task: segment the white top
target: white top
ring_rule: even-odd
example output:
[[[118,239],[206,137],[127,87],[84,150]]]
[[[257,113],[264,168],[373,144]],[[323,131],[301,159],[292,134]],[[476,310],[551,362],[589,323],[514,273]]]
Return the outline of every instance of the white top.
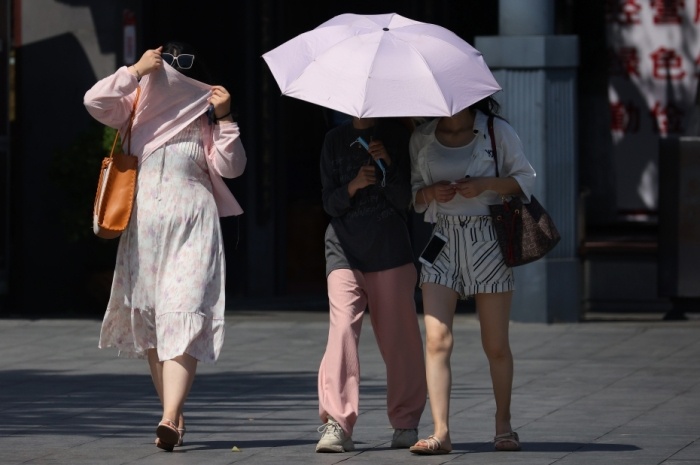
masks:
[[[474,125],[475,139],[467,146],[455,148],[444,147],[436,138],[435,131],[439,119],[435,119],[418,127],[412,135],[409,148],[411,157],[411,178],[414,210],[418,213],[426,212],[423,219],[427,222],[436,222],[437,214],[470,216],[489,215],[489,205],[502,203],[501,195],[494,191],[486,191],[474,198],[467,199],[458,195],[452,201],[444,203],[432,202],[427,206],[415,204],[416,192],[422,188],[443,180],[453,181],[468,175],[472,177],[495,177],[496,173],[491,143],[487,126],[487,115],[477,110]],[[514,129],[504,119],[494,118],[494,132],[498,153],[499,171],[500,177],[512,177],[518,182],[523,193],[523,200],[528,203],[534,187],[536,173],[524,155],[522,143]]]
[[[473,158],[474,148],[477,144],[475,138],[469,144],[459,147],[449,147],[442,144],[437,140],[426,148],[425,155],[428,161],[427,166],[430,177],[434,179],[453,181],[464,178],[470,167]],[[465,216],[488,215],[488,207],[484,205],[476,198],[466,198],[460,195],[455,195],[453,199],[448,202],[437,204],[437,212],[446,215]]]

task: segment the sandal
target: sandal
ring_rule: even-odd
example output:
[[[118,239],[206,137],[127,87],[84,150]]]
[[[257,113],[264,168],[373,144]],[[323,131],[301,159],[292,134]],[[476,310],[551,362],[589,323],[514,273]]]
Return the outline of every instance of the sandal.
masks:
[[[442,448],[442,443],[432,435],[425,439],[421,439],[414,445],[409,448],[410,452],[420,455],[441,455],[450,453],[451,449],[446,449]],[[420,445],[421,443],[426,445]]]
[[[494,446],[495,450],[500,451],[520,451],[521,447],[518,434],[512,431],[511,432],[498,435],[494,436]]]
[[[177,428],[177,424],[171,420],[167,419],[163,419],[158,425],[156,429],[156,445],[157,447],[170,452],[177,445],[181,438]]]
[[[186,430],[187,429],[183,426],[182,428],[176,428],[179,434],[179,438],[177,444],[176,442],[175,447],[179,447],[183,446],[183,438],[185,434]],[[155,445],[160,448],[164,448],[159,444],[162,444],[159,438],[157,436],[155,440]]]
[[[182,428],[177,428],[177,430],[179,434],[179,439],[176,445],[177,446],[182,446],[183,444],[183,440],[186,430],[187,429],[183,426]]]

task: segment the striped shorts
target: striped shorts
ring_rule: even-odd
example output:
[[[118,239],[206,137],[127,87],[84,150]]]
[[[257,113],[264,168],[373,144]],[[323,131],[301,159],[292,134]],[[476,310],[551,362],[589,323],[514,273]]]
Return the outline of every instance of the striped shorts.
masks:
[[[440,284],[456,291],[463,300],[477,293],[496,293],[514,290],[513,270],[505,264],[497,240],[490,216],[453,216],[439,215],[434,229],[448,238],[448,241],[432,267],[423,263],[420,276],[420,284],[429,283]]]

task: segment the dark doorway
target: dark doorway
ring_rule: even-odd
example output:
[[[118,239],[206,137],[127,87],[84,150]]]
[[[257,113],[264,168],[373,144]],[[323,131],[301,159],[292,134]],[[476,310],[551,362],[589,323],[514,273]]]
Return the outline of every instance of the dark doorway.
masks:
[[[11,111],[10,106],[10,61],[11,45],[10,38],[11,34],[10,27],[10,0],[0,0],[0,42],[0,187],[0,316],[4,312],[9,288],[9,256],[10,250],[9,241],[10,219],[10,203],[9,199],[10,187],[10,162],[9,123]]]
[[[497,30],[497,2],[416,1],[334,1],[312,8],[301,8],[298,4],[276,0],[228,2],[200,0],[195,8],[186,0],[157,0],[144,5],[143,46],[150,49],[172,38],[188,42],[196,47],[216,77],[231,93],[248,158],[248,166],[242,179],[228,184],[247,212],[238,219],[223,220],[228,263],[227,296],[260,296],[318,294],[325,292],[325,268],[323,238],[328,219],[322,209],[318,159],[324,135],[331,125],[322,108],[280,95],[279,89],[261,57],[263,53],[341,13],[377,14],[394,12],[413,19],[439,24],[450,29],[472,43],[475,36],[496,34]]]

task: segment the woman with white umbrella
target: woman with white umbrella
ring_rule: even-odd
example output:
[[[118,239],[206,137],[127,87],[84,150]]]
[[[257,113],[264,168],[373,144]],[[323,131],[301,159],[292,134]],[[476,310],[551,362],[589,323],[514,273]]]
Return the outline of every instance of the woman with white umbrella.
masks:
[[[356,117],[356,121],[367,121],[373,118],[453,115],[468,106],[497,92],[500,88],[479,51],[452,32],[440,26],[413,20],[397,14],[361,15],[346,13],[332,18],[312,30],[299,35],[263,55],[283,94],[339,111]],[[358,191],[360,198],[376,191],[376,180],[360,189],[349,189],[351,179],[360,173],[356,170],[343,173],[343,182],[324,183],[324,206],[333,218],[329,232],[349,222],[342,215],[358,215],[350,209],[359,202],[354,197]],[[477,195],[472,190],[491,188],[491,182],[464,182],[457,186],[444,186],[431,180],[418,175],[413,186],[416,210],[423,212],[430,202],[441,205],[454,197],[457,191],[466,200]],[[451,449],[447,427],[447,409],[445,403],[449,397],[449,385],[430,378],[431,394],[442,400],[433,405],[434,411],[443,409],[436,417],[436,429],[431,447],[421,440],[422,448],[442,452]],[[351,436],[356,406],[348,402],[351,421],[336,418],[324,408],[324,392],[338,392],[339,388],[322,390],[323,383],[320,379],[321,418],[328,421],[320,447],[329,431],[339,431],[340,440],[330,441],[336,449],[343,449],[343,441]],[[455,132],[449,143],[466,145],[472,140],[461,139],[462,135],[470,136],[475,117],[468,111],[449,118],[435,120],[443,134]],[[497,433],[510,432],[509,413],[501,399],[510,399],[510,381],[507,361],[496,363],[498,386],[499,414],[508,420],[498,422]],[[435,296],[428,309],[435,312],[453,312],[457,293],[441,284],[429,284],[453,293],[447,299],[441,290],[434,294],[424,286],[424,300]],[[499,311],[493,314],[507,321],[511,288],[503,287],[503,293],[495,294]],[[436,371],[436,363],[445,365],[450,355],[437,357],[431,350],[439,333],[431,330],[427,350],[432,362],[429,372]],[[505,178],[494,181],[500,193],[520,192],[516,182]],[[418,149],[441,144],[428,133],[415,139]],[[385,254],[403,242],[403,229],[400,235],[389,236],[388,248],[373,247]],[[328,274],[329,298],[341,287],[336,279],[340,273],[333,271]],[[490,325],[496,328],[485,341],[497,343],[496,335],[502,335],[502,324],[499,320]],[[535,176],[530,167],[529,174],[522,174],[522,191],[530,192],[529,175]],[[345,253],[349,249],[337,233],[335,249]],[[370,240],[354,241],[357,250],[370,250]],[[338,169],[340,161],[328,159],[327,172]],[[412,261],[407,251],[405,258],[391,266],[406,265]],[[354,284],[348,288],[364,297],[362,286]],[[483,136],[485,118],[483,114],[477,118]],[[450,173],[451,181],[464,177],[464,171],[459,174]],[[331,334],[339,327],[331,317]],[[333,365],[324,359],[321,372]],[[358,312],[345,325],[356,324]],[[406,359],[422,360],[422,356],[406,355]],[[518,153],[508,150],[505,158],[515,157]],[[449,371],[439,370],[438,376],[449,376]],[[329,337],[329,349],[338,344]],[[488,208],[484,207],[478,212],[488,216]],[[428,166],[425,157],[421,162],[421,169]],[[416,199],[415,192],[424,188],[424,192]],[[400,211],[403,204],[397,202],[395,210]],[[459,130],[462,125],[469,128],[466,133]],[[349,340],[353,351],[357,341]],[[333,203],[336,195],[343,203]],[[437,194],[452,197],[436,199]],[[478,296],[478,302],[490,299]],[[340,423],[340,430],[330,419]],[[406,283],[412,280],[407,272]],[[355,225],[354,231],[364,231]],[[375,209],[379,205],[368,203]]]
[[[510,408],[513,373],[513,362],[508,335],[510,308],[514,285],[512,269],[505,265],[490,217],[489,204],[499,204],[503,195],[518,195],[529,200],[534,184],[535,172],[524,155],[521,142],[513,128],[504,120],[493,116],[499,105],[489,96],[451,117],[437,118],[417,128],[410,141],[413,200],[416,213],[425,212],[425,221],[435,223],[432,243],[442,242],[431,256],[423,256],[420,280],[423,298],[426,335],[426,360],[428,387],[434,427],[434,434],[417,442],[410,450],[417,454],[429,455],[449,453],[452,449],[448,418],[451,381],[450,360],[453,346],[452,327],[457,300],[474,297],[481,330],[482,346],[488,359],[496,405],[494,446],[496,450],[513,451],[520,449],[519,436],[512,430]],[[498,178],[494,159],[491,136],[498,151]]]

